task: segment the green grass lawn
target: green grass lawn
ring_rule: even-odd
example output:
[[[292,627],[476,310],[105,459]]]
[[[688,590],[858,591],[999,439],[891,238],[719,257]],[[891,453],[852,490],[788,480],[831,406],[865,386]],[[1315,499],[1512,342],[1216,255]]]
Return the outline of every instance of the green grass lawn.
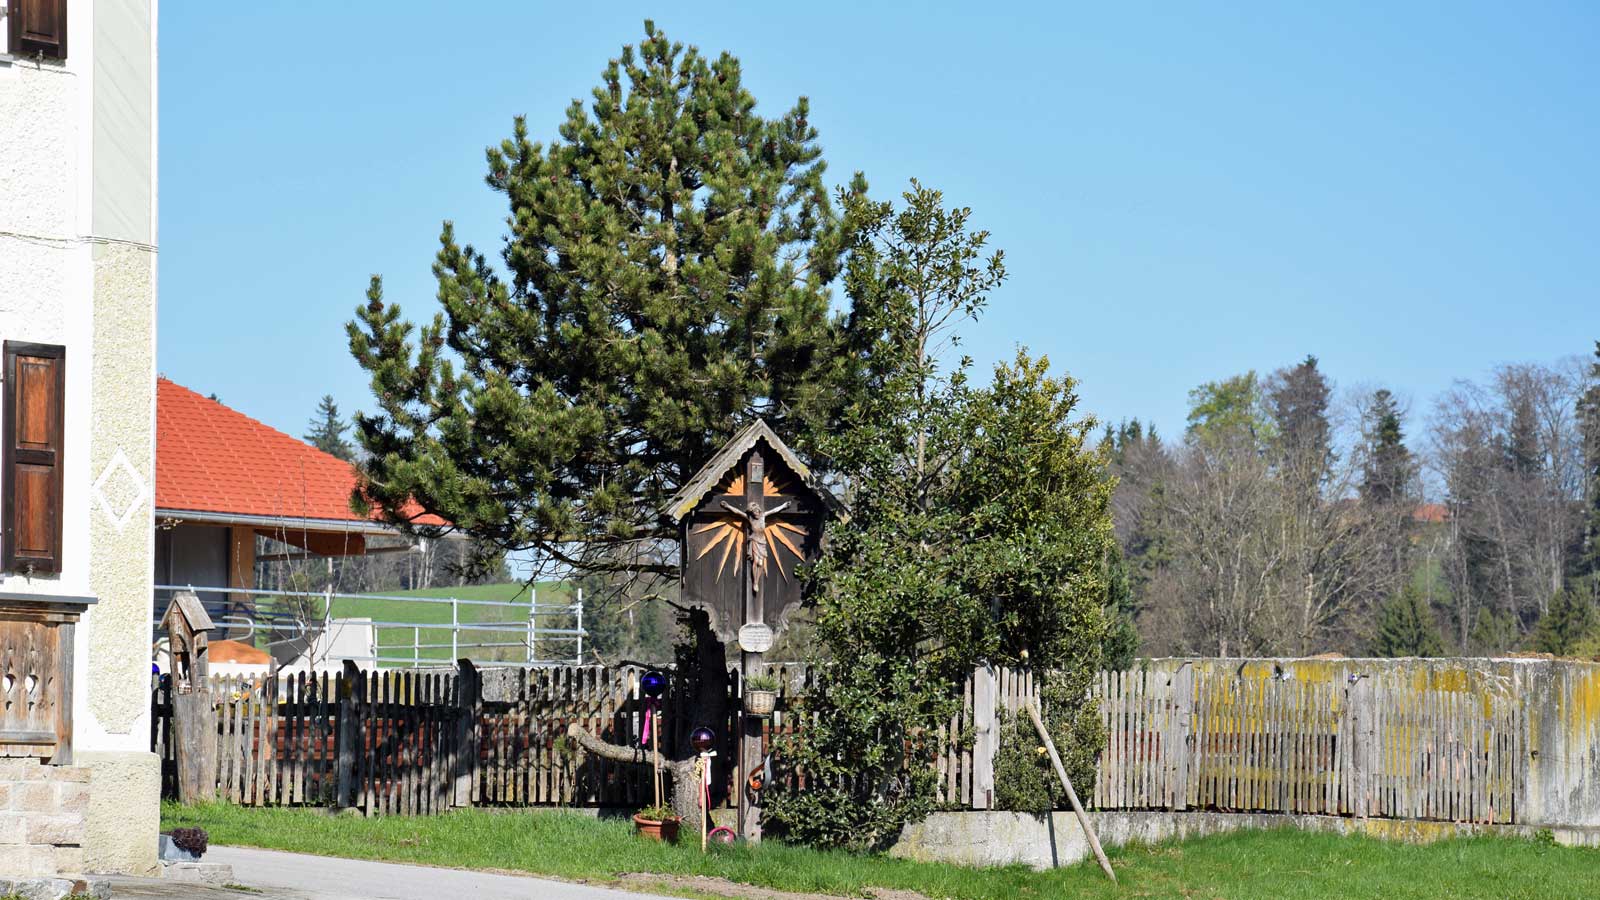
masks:
[[[1283,898],[1575,898],[1600,896],[1600,851],[1559,847],[1547,842],[1490,838],[1458,839],[1422,846],[1288,830],[1235,833],[1175,843],[1110,851],[1121,885],[1112,887],[1092,862],[1040,873],[1022,867],[980,868],[816,851],[769,842],[757,847],[725,847],[703,856],[693,841],[673,848],[634,837],[629,823],[558,811],[498,812],[467,810],[430,818],[333,817],[314,810],[250,809],[221,805],[188,808],[170,804],[163,808],[163,826],[204,826],[214,843],[453,867],[507,870],[608,883],[627,873],[710,876],[779,890],[860,896],[867,887],[909,889],[931,898],[1177,897],[1279,900]]]

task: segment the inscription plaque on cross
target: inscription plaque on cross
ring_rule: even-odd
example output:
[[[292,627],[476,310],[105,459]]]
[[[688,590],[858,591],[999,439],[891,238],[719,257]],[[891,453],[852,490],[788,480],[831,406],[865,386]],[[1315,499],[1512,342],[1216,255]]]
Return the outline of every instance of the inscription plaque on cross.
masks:
[[[689,480],[669,504],[666,513],[680,525],[683,600],[707,611],[719,639],[740,645],[744,677],[761,672],[762,658],[785,627],[787,617],[802,603],[802,591],[797,566],[817,559],[824,519],[839,506],[829,493],[811,483],[807,468],[764,423],[758,421],[745,428]],[[746,775],[762,764],[760,720],[749,717],[742,728],[740,772]],[[740,778],[740,830],[748,839],[759,836],[758,813]]]

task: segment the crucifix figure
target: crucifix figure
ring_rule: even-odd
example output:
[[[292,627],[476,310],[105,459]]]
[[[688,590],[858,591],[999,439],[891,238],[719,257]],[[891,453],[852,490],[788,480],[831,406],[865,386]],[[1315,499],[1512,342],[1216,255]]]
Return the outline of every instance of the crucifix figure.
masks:
[[[767,534],[767,516],[779,513],[791,505],[792,501],[786,501],[770,509],[766,508],[763,500],[758,498],[749,502],[746,509],[742,510],[726,501],[721,501],[721,506],[744,520],[747,531],[746,555],[749,563],[749,578],[752,593],[758,594],[766,574],[770,549]]]

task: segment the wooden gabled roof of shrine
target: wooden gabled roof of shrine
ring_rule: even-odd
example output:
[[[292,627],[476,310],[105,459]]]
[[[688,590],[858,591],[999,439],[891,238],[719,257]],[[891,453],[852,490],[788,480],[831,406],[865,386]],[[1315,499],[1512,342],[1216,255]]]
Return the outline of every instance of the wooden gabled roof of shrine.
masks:
[[[763,420],[757,419],[741,430],[698,471],[669,501],[663,512],[674,522],[679,522],[699,505],[708,492],[712,491],[758,442],[765,442],[791,470],[809,490],[816,494],[826,508],[837,515],[844,510],[841,502],[813,478],[811,471],[773,431]]]
[[[190,629],[195,632],[204,632],[216,628],[204,606],[193,591],[183,590],[175,594],[161,620],[161,627],[171,628],[174,616],[181,616],[186,620]]]

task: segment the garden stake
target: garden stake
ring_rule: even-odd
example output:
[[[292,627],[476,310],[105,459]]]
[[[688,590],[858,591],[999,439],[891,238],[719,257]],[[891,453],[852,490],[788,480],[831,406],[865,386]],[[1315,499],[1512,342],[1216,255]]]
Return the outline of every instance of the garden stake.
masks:
[[[1117,883],[1117,878],[1082,807],[1071,782],[1067,774],[1051,737],[1045,727],[1034,703],[1031,699],[1024,704],[1029,716],[1045,745],[1056,772],[1064,786],[1074,812],[1102,869],[1113,882]]]
[[[651,744],[654,779],[655,803],[658,808],[661,804],[663,787],[658,746],[658,734],[661,727],[657,716],[655,719],[651,733]]]
[[[710,808],[710,754],[702,753],[701,779],[702,785],[701,795],[702,807],[702,853],[707,852],[708,848]]]

